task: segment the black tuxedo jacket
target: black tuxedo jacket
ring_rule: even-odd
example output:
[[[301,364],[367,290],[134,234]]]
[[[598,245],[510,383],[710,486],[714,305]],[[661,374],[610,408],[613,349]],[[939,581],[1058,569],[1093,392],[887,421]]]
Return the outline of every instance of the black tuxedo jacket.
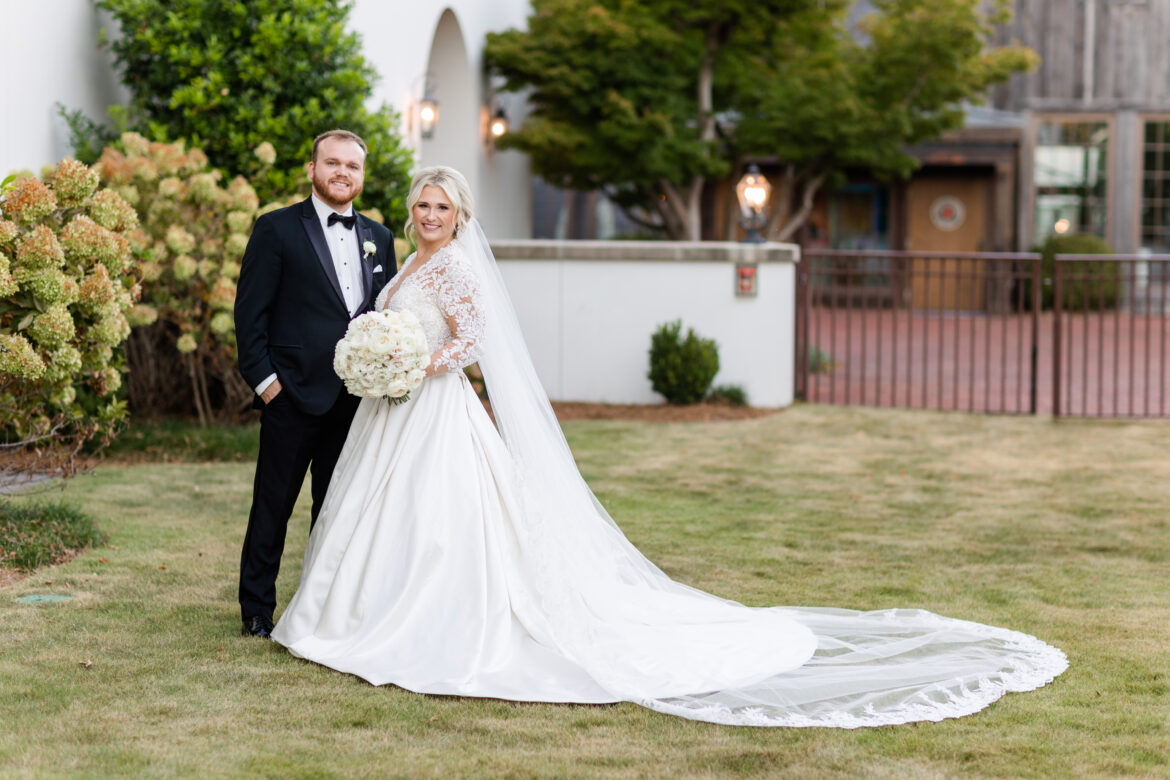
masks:
[[[351,319],[344,301],[323,229],[310,199],[260,216],[255,225],[242,260],[234,311],[240,373],[253,389],[273,372],[294,404],[305,413],[319,415],[329,411],[344,388],[332,365],[335,345],[342,338]],[[392,235],[386,227],[358,214],[355,229],[359,249],[369,240],[377,246],[373,256],[360,255],[366,296],[358,314],[371,310],[377,294],[397,270]]]

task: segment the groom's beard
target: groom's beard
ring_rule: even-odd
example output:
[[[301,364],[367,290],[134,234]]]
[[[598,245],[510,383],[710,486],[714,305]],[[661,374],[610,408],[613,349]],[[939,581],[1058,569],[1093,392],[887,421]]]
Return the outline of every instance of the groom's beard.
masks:
[[[311,178],[313,192],[324,203],[339,212],[343,211],[363,192],[363,180],[359,178],[356,182],[351,179],[334,176],[321,176],[315,175]],[[330,188],[331,181],[346,184],[346,194],[343,196]],[[338,198],[345,197],[344,201]]]

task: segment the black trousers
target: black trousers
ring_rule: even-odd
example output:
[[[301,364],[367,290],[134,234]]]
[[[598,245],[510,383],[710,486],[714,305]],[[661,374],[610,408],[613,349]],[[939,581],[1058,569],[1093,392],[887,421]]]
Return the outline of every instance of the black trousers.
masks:
[[[259,451],[254,483],[253,500],[241,556],[239,595],[242,616],[245,620],[257,616],[272,618],[276,604],[276,583],[287,532],[287,526],[306,474],[311,469],[311,524],[315,522],[360,399],[343,391],[331,409],[323,415],[313,415],[302,412],[290,401],[288,391],[282,391],[262,410]]]

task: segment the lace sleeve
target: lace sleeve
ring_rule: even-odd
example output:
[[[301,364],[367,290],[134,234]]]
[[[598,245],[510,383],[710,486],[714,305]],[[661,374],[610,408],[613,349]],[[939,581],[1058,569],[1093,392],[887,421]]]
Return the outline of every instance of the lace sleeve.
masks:
[[[435,354],[434,367],[455,371],[476,362],[482,354],[482,340],[485,324],[484,314],[479,301],[479,283],[474,273],[464,259],[456,255],[436,275],[434,286],[439,308],[446,317],[451,328],[452,338]]]

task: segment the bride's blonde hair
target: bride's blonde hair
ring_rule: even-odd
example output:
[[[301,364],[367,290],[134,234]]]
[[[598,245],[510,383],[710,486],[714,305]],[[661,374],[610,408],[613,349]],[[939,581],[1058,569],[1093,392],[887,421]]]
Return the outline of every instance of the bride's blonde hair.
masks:
[[[420,199],[423,188],[427,186],[436,186],[443,190],[456,212],[455,236],[465,229],[473,216],[473,198],[470,187],[465,177],[455,169],[444,166],[433,166],[419,170],[413,178],[406,203],[407,217],[404,233],[409,242],[417,244],[412,218],[413,207]]]

